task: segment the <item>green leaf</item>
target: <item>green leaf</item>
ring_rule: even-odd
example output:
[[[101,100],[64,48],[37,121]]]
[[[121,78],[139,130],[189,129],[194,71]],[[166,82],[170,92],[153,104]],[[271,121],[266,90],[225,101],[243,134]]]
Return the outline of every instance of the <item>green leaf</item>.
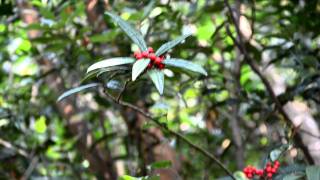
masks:
[[[192,34],[188,34],[181,36],[175,39],[164,44],[157,50],[155,54],[157,55],[155,56],[159,56],[166,52],[174,47],[178,44],[182,42],[184,40],[186,40],[184,39],[188,37]]]
[[[276,150],[272,150],[270,154],[270,158],[272,162],[273,161],[277,160],[280,156],[282,152],[280,149],[274,149]]]
[[[247,179],[244,173],[240,171],[237,171],[234,173],[234,177],[238,180],[247,180]]]
[[[105,12],[105,14],[111,17],[120,27],[129,37],[135,44],[137,44],[141,51],[147,51],[147,46],[144,40],[142,35],[136,30],[128,23],[122,19],[122,18],[117,15],[113,14],[109,12]]]
[[[57,100],[58,101],[60,101],[65,98],[75,93],[77,93],[83,90],[94,87],[99,86],[99,84],[97,83],[90,83],[92,84],[83,85],[69,90],[65,92],[62,95],[61,94]]]
[[[271,151],[269,155],[271,160],[271,161],[275,161],[275,160],[279,159],[279,158],[283,152],[285,152],[289,147],[289,145],[287,144],[283,144],[285,145],[282,145],[278,148],[275,149]]]
[[[91,65],[87,70],[87,74],[88,73],[92,71],[97,69],[109,67],[114,66],[126,64],[130,64],[134,62],[135,60],[134,58],[126,57],[118,57],[116,58],[112,58],[100,61]]]
[[[163,94],[164,86],[164,74],[163,72],[159,70],[154,69],[149,71],[148,70],[148,74],[151,79],[155,85],[157,89],[161,96]]]
[[[206,76],[207,76],[207,72],[205,71],[203,67],[197,64],[195,64],[186,60],[181,59],[171,58],[172,59],[167,59],[163,61],[164,64],[170,66],[179,68],[191,71],[198,73],[200,73]]]
[[[305,179],[302,177],[306,176],[303,174],[290,174],[285,176],[284,175],[283,180],[296,180]]]
[[[139,178],[133,177],[128,175],[124,175],[120,177],[120,180],[139,180]]]
[[[47,127],[46,124],[46,118],[43,116],[40,117],[40,118],[36,120],[35,125],[35,131],[38,133],[42,133],[46,132]]]
[[[85,77],[81,80],[81,84],[85,81],[94,77],[98,77],[104,73],[112,71],[120,71],[124,72],[124,71],[129,69],[128,67],[124,66],[113,66],[111,67],[103,68],[91,71],[92,72],[87,73]]]
[[[306,171],[307,179],[310,180],[319,180],[320,178],[320,166],[308,166],[307,168],[306,166]]]
[[[132,73],[132,81],[135,81],[138,76],[145,70],[150,62],[150,59],[142,59],[137,61],[133,64]]]
[[[172,166],[172,162],[168,160],[162,160],[164,161],[159,161],[155,162],[150,165],[150,168],[155,169],[161,169],[170,168]]]
[[[127,175],[124,175],[120,177],[119,180],[160,180],[160,177],[156,175],[157,176],[149,176],[139,177],[135,177]]]

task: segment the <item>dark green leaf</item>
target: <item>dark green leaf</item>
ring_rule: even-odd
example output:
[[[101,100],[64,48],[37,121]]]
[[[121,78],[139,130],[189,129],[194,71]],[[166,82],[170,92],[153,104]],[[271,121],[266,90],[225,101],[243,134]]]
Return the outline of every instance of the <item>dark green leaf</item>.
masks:
[[[306,171],[307,179],[310,180],[319,180],[320,178],[320,166],[308,166],[307,168],[306,166]]]
[[[305,178],[302,178],[306,175],[303,174],[291,174],[284,176],[283,180],[300,180]]]
[[[168,160],[164,160],[162,161],[158,161],[151,164],[150,167],[152,169],[159,169],[170,168],[172,166],[172,162]]]
[[[163,94],[164,86],[164,74],[163,72],[159,70],[154,69],[149,71],[148,70],[148,74],[151,79],[155,85],[157,89],[161,96]]]
[[[162,62],[165,64],[165,65],[179,68],[191,71],[198,73],[200,73],[207,76],[207,72],[205,71],[203,67],[197,64],[195,64],[186,60],[181,59],[171,58],[172,59],[167,59]]]
[[[129,37],[140,49],[141,51],[145,51],[147,50],[147,46],[144,40],[142,35],[136,30],[128,23],[122,19],[122,18],[117,15],[113,14],[109,12],[105,12],[105,14],[111,17],[120,27]]]
[[[134,62],[135,60],[134,58],[126,57],[116,57],[118,58],[113,58],[100,61],[91,65],[87,70],[87,74],[88,73],[92,71],[97,69],[109,67],[114,66],[126,64],[130,64]]]
[[[112,67],[97,69],[98,70],[94,70],[86,74],[86,75],[81,81],[81,83],[85,81],[94,77],[98,77],[104,73],[112,71],[123,71],[128,70],[128,67],[122,66],[112,66]]]
[[[180,43],[184,40],[186,40],[184,39],[188,37],[192,34],[187,34],[182,36],[181,36],[175,39],[164,44],[157,50],[155,54],[158,56],[162,55],[163,54],[171,49],[175,46]]]
[[[97,83],[90,83],[92,84],[88,84],[77,87],[69,90],[65,92],[61,95],[59,97],[57,100],[58,101],[60,101],[65,98],[75,93],[77,93],[83,90],[94,87],[99,86],[99,84]]]
[[[132,71],[132,81],[135,81],[138,76],[145,70],[150,62],[150,59],[142,59],[137,61],[133,64]]]

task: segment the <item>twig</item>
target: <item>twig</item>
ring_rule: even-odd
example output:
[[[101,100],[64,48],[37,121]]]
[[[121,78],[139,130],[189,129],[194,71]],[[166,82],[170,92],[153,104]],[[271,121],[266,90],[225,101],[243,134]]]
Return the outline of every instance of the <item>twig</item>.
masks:
[[[110,99],[116,103],[122,106],[130,108],[146,117],[163,129],[165,130],[177,138],[183,141],[193,148],[197,151],[201,153],[205,156],[209,158],[220,166],[232,179],[236,180],[231,171],[229,171],[221,161],[216,157],[204,149],[195,144],[181,134],[170,129],[170,127],[169,129],[165,123],[162,123],[156,120],[150,113],[146,112],[140,108],[130,103],[119,100],[119,101],[105,90],[104,91],[105,95]]]
[[[2,139],[0,139],[0,145],[1,145],[9,149],[11,149],[15,151],[19,154],[25,157],[28,157],[28,154],[25,150],[21,149],[20,149],[16,147],[12,144],[9,142]]]
[[[228,4],[228,0],[224,0],[225,4],[229,10],[230,16],[235,27],[238,38],[239,38],[239,42],[235,39],[227,28],[227,32],[232,39],[233,41],[240,51],[244,56],[244,60],[248,63],[250,67],[258,76],[259,77],[266,88],[266,89],[270,95],[276,106],[278,110],[285,120],[291,124],[292,125],[293,125],[288,115],[283,108],[279,100],[273,90],[270,84],[267,79],[263,76],[257,65],[248,53],[244,45],[239,27],[239,25],[236,20],[233,14],[232,9],[229,3]]]
[[[25,180],[29,179],[29,178],[32,173],[34,169],[37,165],[39,160],[38,156],[34,156],[36,157],[32,158],[31,162],[25,172],[22,178],[21,179],[21,180]]]
[[[131,80],[126,80],[123,88],[117,98],[117,102],[119,102],[119,101],[127,87],[127,86],[130,81]]]

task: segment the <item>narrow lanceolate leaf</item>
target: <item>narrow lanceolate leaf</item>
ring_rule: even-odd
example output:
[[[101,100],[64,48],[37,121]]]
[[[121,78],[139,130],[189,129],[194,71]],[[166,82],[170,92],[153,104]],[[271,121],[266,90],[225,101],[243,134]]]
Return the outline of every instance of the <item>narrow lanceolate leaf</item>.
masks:
[[[132,81],[135,81],[138,76],[145,70],[150,62],[150,59],[142,59],[137,61],[133,64],[132,73]]]
[[[135,60],[134,58],[124,57],[116,57],[118,58],[113,58],[100,61],[91,65],[87,70],[87,74],[88,73],[92,71],[97,69],[110,67],[120,65],[126,64],[130,64],[134,62]]]
[[[148,70],[148,74],[151,79],[155,85],[157,89],[161,96],[163,94],[164,86],[164,74],[163,72],[159,70],[154,69],[149,71]]]
[[[114,71],[124,71],[129,69],[128,67],[124,66],[113,66],[111,67],[103,68],[92,71],[86,74],[86,76],[81,80],[81,84],[85,81],[86,81],[94,77],[98,77],[104,73]]]
[[[147,51],[147,46],[144,40],[142,35],[136,30],[128,23],[122,19],[122,18],[117,15],[113,14],[109,12],[105,12],[105,14],[111,17],[120,27],[129,37],[140,49],[142,51]]]
[[[58,97],[57,101],[60,101],[65,98],[75,93],[77,93],[83,90],[94,87],[99,86],[99,84],[97,83],[91,83],[89,84],[80,86],[69,90],[65,92],[61,95]]]
[[[187,34],[182,36],[181,36],[175,39],[164,44],[157,50],[155,54],[158,56],[159,56],[163,54],[171,49],[175,46],[180,43],[192,34]]]
[[[203,67],[197,64],[190,62],[186,60],[173,58],[171,58],[163,61],[164,64],[170,67],[175,67],[191,71],[198,73],[200,73],[206,76],[207,76],[207,73]]]

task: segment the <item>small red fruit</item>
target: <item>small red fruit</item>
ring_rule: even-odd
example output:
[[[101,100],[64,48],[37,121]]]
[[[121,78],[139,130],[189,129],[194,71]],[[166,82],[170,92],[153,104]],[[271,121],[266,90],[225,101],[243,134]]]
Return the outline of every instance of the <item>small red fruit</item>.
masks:
[[[253,175],[252,174],[248,174],[247,176],[249,179],[253,177]]]
[[[146,52],[143,52],[141,53],[143,58],[148,58],[149,53],[145,51]]]
[[[165,65],[161,63],[161,64],[158,65],[158,68],[161,70],[165,68]]]
[[[154,64],[149,63],[147,67],[147,69],[151,69],[153,65]]]
[[[138,60],[143,58],[143,55],[140,53],[139,53],[134,57]]]
[[[157,58],[155,54],[154,53],[150,53],[149,55],[149,59],[153,61]]]
[[[269,174],[272,170],[272,167],[270,166],[266,167],[267,174],[268,172]]]
[[[149,47],[148,50],[149,53],[153,53],[154,51],[152,47]]]
[[[162,61],[160,57],[156,57],[155,61],[154,59],[156,65],[162,64],[161,63]]]
[[[272,173],[268,173],[267,176],[268,178],[272,178],[273,174]]]
[[[276,168],[272,168],[271,171],[271,173],[274,173],[272,174],[276,173],[277,169]]]

